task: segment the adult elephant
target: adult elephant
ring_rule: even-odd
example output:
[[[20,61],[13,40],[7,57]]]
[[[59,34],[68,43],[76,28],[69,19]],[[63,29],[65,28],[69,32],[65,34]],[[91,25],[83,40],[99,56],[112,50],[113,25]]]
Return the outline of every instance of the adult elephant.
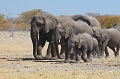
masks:
[[[56,16],[58,21],[59,21],[59,24],[61,25],[62,24],[65,22],[69,21],[70,22],[74,22],[76,21],[72,18],[70,17],[72,16],[62,15],[60,16]],[[60,39],[59,45],[60,43],[61,47],[60,54],[59,58],[64,59],[65,58],[65,54],[66,48],[65,47],[65,43],[64,39]],[[59,50],[59,48],[57,48],[57,52]],[[59,25],[57,26],[55,27],[58,27]],[[57,53],[57,54],[58,54],[59,53]]]
[[[31,34],[31,38],[33,45],[33,54],[36,60],[37,59],[42,59],[42,50],[47,40],[49,43],[47,50],[47,53],[45,57],[47,59],[51,59],[49,58],[54,59],[57,59],[57,56],[55,50],[54,41],[53,43],[54,37],[54,31],[55,27],[59,24],[57,23],[61,23],[69,20],[70,21],[74,21],[71,17],[67,16],[54,16],[48,13],[44,13],[36,15],[32,18],[31,25],[31,32],[30,30]],[[61,52],[64,52],[65,48],[65,47],[63,44],[61,47]],[[52,58],[51,57],[52,54]]]
[[[56,52],[59,53],[58,47],[59,41],[60,40],[64,40],[65,42],[65,49],[66,47],[65,56],[65,62],[69,62],[70,60],[70,52],[69,48],[70,50],[69,45],[70,47],[69,43],[70,45],[70,40],[73,34],[83,33],[86,32],[91,35],[93,35],[93,32],[91,27],[86,23],[82,21],[78,21],[74,22],[67,21],[63,23],[59,23],[59,24],[55,29],[55,34],[54,32],[55,36],[55,40],[54,43],[55,41]]]
[[[48,13],[41,13],[43,14],[38,14],[33,17],[31,23],[31,28],[30,32],[31,38],[33,45],[33,55],[35,58],[36,59],[42,59],[42,50],[46,42],[47,41],[48,41],[50,46],[47,46],[51,49],[52,55],[53,58],[55,54],[55,52],[53,42],[54,37],[53,32],[54,34],[54,28],[58,25],[58,21],[56,17]],[[49,51],[48,52],[49,54]]]
[[[76,21],[81,20],[87,23],[89,26],[94,27],[101,27],[101,26],[98,20],[95,18],[91,16],[86,16],[78,14],[79,15],[73,15],[72,18]]]
[[[100,51],[101,57],[104,57],[104,50],[107,58],[108,56],[109,58],[109,53],[107,49],[107,46],[114,51],[115,55],[115,57],[118,57],[119,55],[120,41],[120,33],[117,29],[111,28],[109,29],[102,29],[98,31],[95,32],[94,37],[99,41],[100,45]],[[116,51],[115,49],[116,47]]]

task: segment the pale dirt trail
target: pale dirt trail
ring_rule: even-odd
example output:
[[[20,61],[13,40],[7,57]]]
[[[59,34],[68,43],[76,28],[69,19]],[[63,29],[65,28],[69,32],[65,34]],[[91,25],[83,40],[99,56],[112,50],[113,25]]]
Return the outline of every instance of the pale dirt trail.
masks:
[[[113,53],[110,49],[110,58],[104,59],[106,58],[100,59],[100,60],[96,58],[90,63],[84,63],[82,60],[80,64],[70,63],[62,63],[63,60],[34,60],[34,58],[32,54],[32,45],[29,32],[27,31],[18,32],[14,32],[12,38],[12,33],[10,32],[1,31],[0,34],[0,79],[120,79],[120,56],[119,58],[115,58]],[[44,56],[46,52],[47,44],[46,44],[43,50],[43,56]]]

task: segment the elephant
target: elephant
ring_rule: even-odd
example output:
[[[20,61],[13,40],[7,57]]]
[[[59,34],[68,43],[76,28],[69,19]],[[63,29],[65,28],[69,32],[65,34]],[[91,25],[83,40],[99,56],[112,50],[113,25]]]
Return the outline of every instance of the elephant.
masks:
[[[99,41],[100,45],[100,51],[101,57],[104,57],[104,50],[107,58],[108,56],[109,58],[109,53],[107,49],[107,45],[110,49],[112,49],[115,54],[115,57],[118,57],[119,55],[120,39],[120,33],[117,29],[111,28],[109,29],[100,29],[100,30],[95,32],[93,36]],[[116,51],[115,49],[116,47]]]
[[[67,21],[74,22],[75,22],[75,20],[69,16],[65,15],[60,15],[62,16],[56,16],[56,17],[59,22],[58,26],[57,26],[58,28],[59,24],[61,24]],[[59,58],[64,59],[65,55],[65,50],[66,52],[65,47],[65,41],[62,39],[60,39],[60,43],[59,44],[61,45],[60,56],[58,56]],[[57,49],[58,49],[58,48],[57,47]],[[58,54],[58,53],[57,52],[57,54]]]
[[[69,45],[71,51],[73,49],[75,51],[77,49],[83,53],[79,54],[81,52],[77,53],[75,52],[76,61],[79,62],[80,60],[77,54],[81,55],[80,56],[84,61],[85,62],[90,62],[92,59],[91,58],[93,47],[93,39],[91,35],[85,32],[86,33],[79,33],[76,35],[74,34],[70,40],[70,47]]]
[[[38,14],[33,17],[31,21],[31,27],[30,32],[31,38],[33,45],[33,55],[35,58],[36,59],[42,59],[42,50],[46,42],[47,41],[48,41],[50,46],[48,46],[49,48],[49,50],[47,50],[47,55],[45,56],[49,55],[49,51],[51,51],[52,57],[55,57],[55,53],[56,55],[54,48],[55,50],[53,42],[54,38],[54,33],[53,35],[54,31],[54,28],[58,25],[58,21],[56,17],[51,14],[47,13],[40,13],[42,14]]]
[[[69,62],[70,60],[70,49],[69,51],[70,47],[69,49],[70,40],[73,33],[74,34],[82,33],[86,32],[92,36],[93,36],[93,32],[92,29],[86,22],[80,21],[70,22],[72,21],[67,21],[65,22],[57,24],[59,25],[55,28],[55,31],[54,36],[55,38],[54,43],[55,41],[54,45],[55,43],[56,53],[60,53],[59,52],[58,48],[59,40],[61,40],[65,41],[65,49],[66,47],[65,52],[65,58],[64,62]]]
[[[89,26],[94,27],[101,27],[101,26],[98,20],[95,18],[91,16],[86,16],[78,14],[79,15],[73,15],[72,18],[76,21],[81,20],[87,23]]]
[[[93,45],[92,54],[95,59],[96,54],[96,52],[98,57],[100,60],[100,56],[99,45],[97,39],[93,37]]]
[[[48,13],[41,13],[43,14],[38,14],[33,17],[31,23],[31,30],[30,32],[31,38],[33,45],[33,55],[35,58],[36,59],[42,59],[42,49],[44,46],[47,40],[49,43],[47,50],[47,55],[46,53],[45,59],[51,59],[49,58],[53,59],[57,59],[60,58],[58,54],[57,56],[56,53],[54,44],[53,40],[54,42],[54,33],[55,29],[54,31],[55,28],[58,24],[69,20],[70,21],[75,21],[69,16],[53,16],[52,14]],[[65,46],[63,45],[61,45],[61,53],[65,51]],[[52,54],[52,58],[51,56]]]

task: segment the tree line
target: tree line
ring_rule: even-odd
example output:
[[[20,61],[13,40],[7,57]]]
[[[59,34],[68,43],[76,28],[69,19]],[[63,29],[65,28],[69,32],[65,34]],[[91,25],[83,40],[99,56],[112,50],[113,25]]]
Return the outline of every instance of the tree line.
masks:
[[[0,30],[4,30],[6,31],[13,30],[17,30],[15,31],[20,30],[30,30],[30,24],[31,20],[34,15],[39,14],[45,11],[41,10],[42,9],[34,9],[34,10],[23,12],[17,17],[16,18],[8,17],[6,17],[6,19],[4,14],[0,14]],[[120,15],[110,15],[108,14],[102,15],[98,13],[86,13],[86,15],[92,16],[96,18],[100,23],[103,29],[104,28],[110,28],[115,26],[120,23]]]

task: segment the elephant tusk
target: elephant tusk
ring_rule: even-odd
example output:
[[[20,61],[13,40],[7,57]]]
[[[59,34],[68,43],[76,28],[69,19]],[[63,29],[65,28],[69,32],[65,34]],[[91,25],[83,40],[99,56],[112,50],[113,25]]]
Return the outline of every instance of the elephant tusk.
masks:
[[[60,43],[60,40],[57,41]]]

